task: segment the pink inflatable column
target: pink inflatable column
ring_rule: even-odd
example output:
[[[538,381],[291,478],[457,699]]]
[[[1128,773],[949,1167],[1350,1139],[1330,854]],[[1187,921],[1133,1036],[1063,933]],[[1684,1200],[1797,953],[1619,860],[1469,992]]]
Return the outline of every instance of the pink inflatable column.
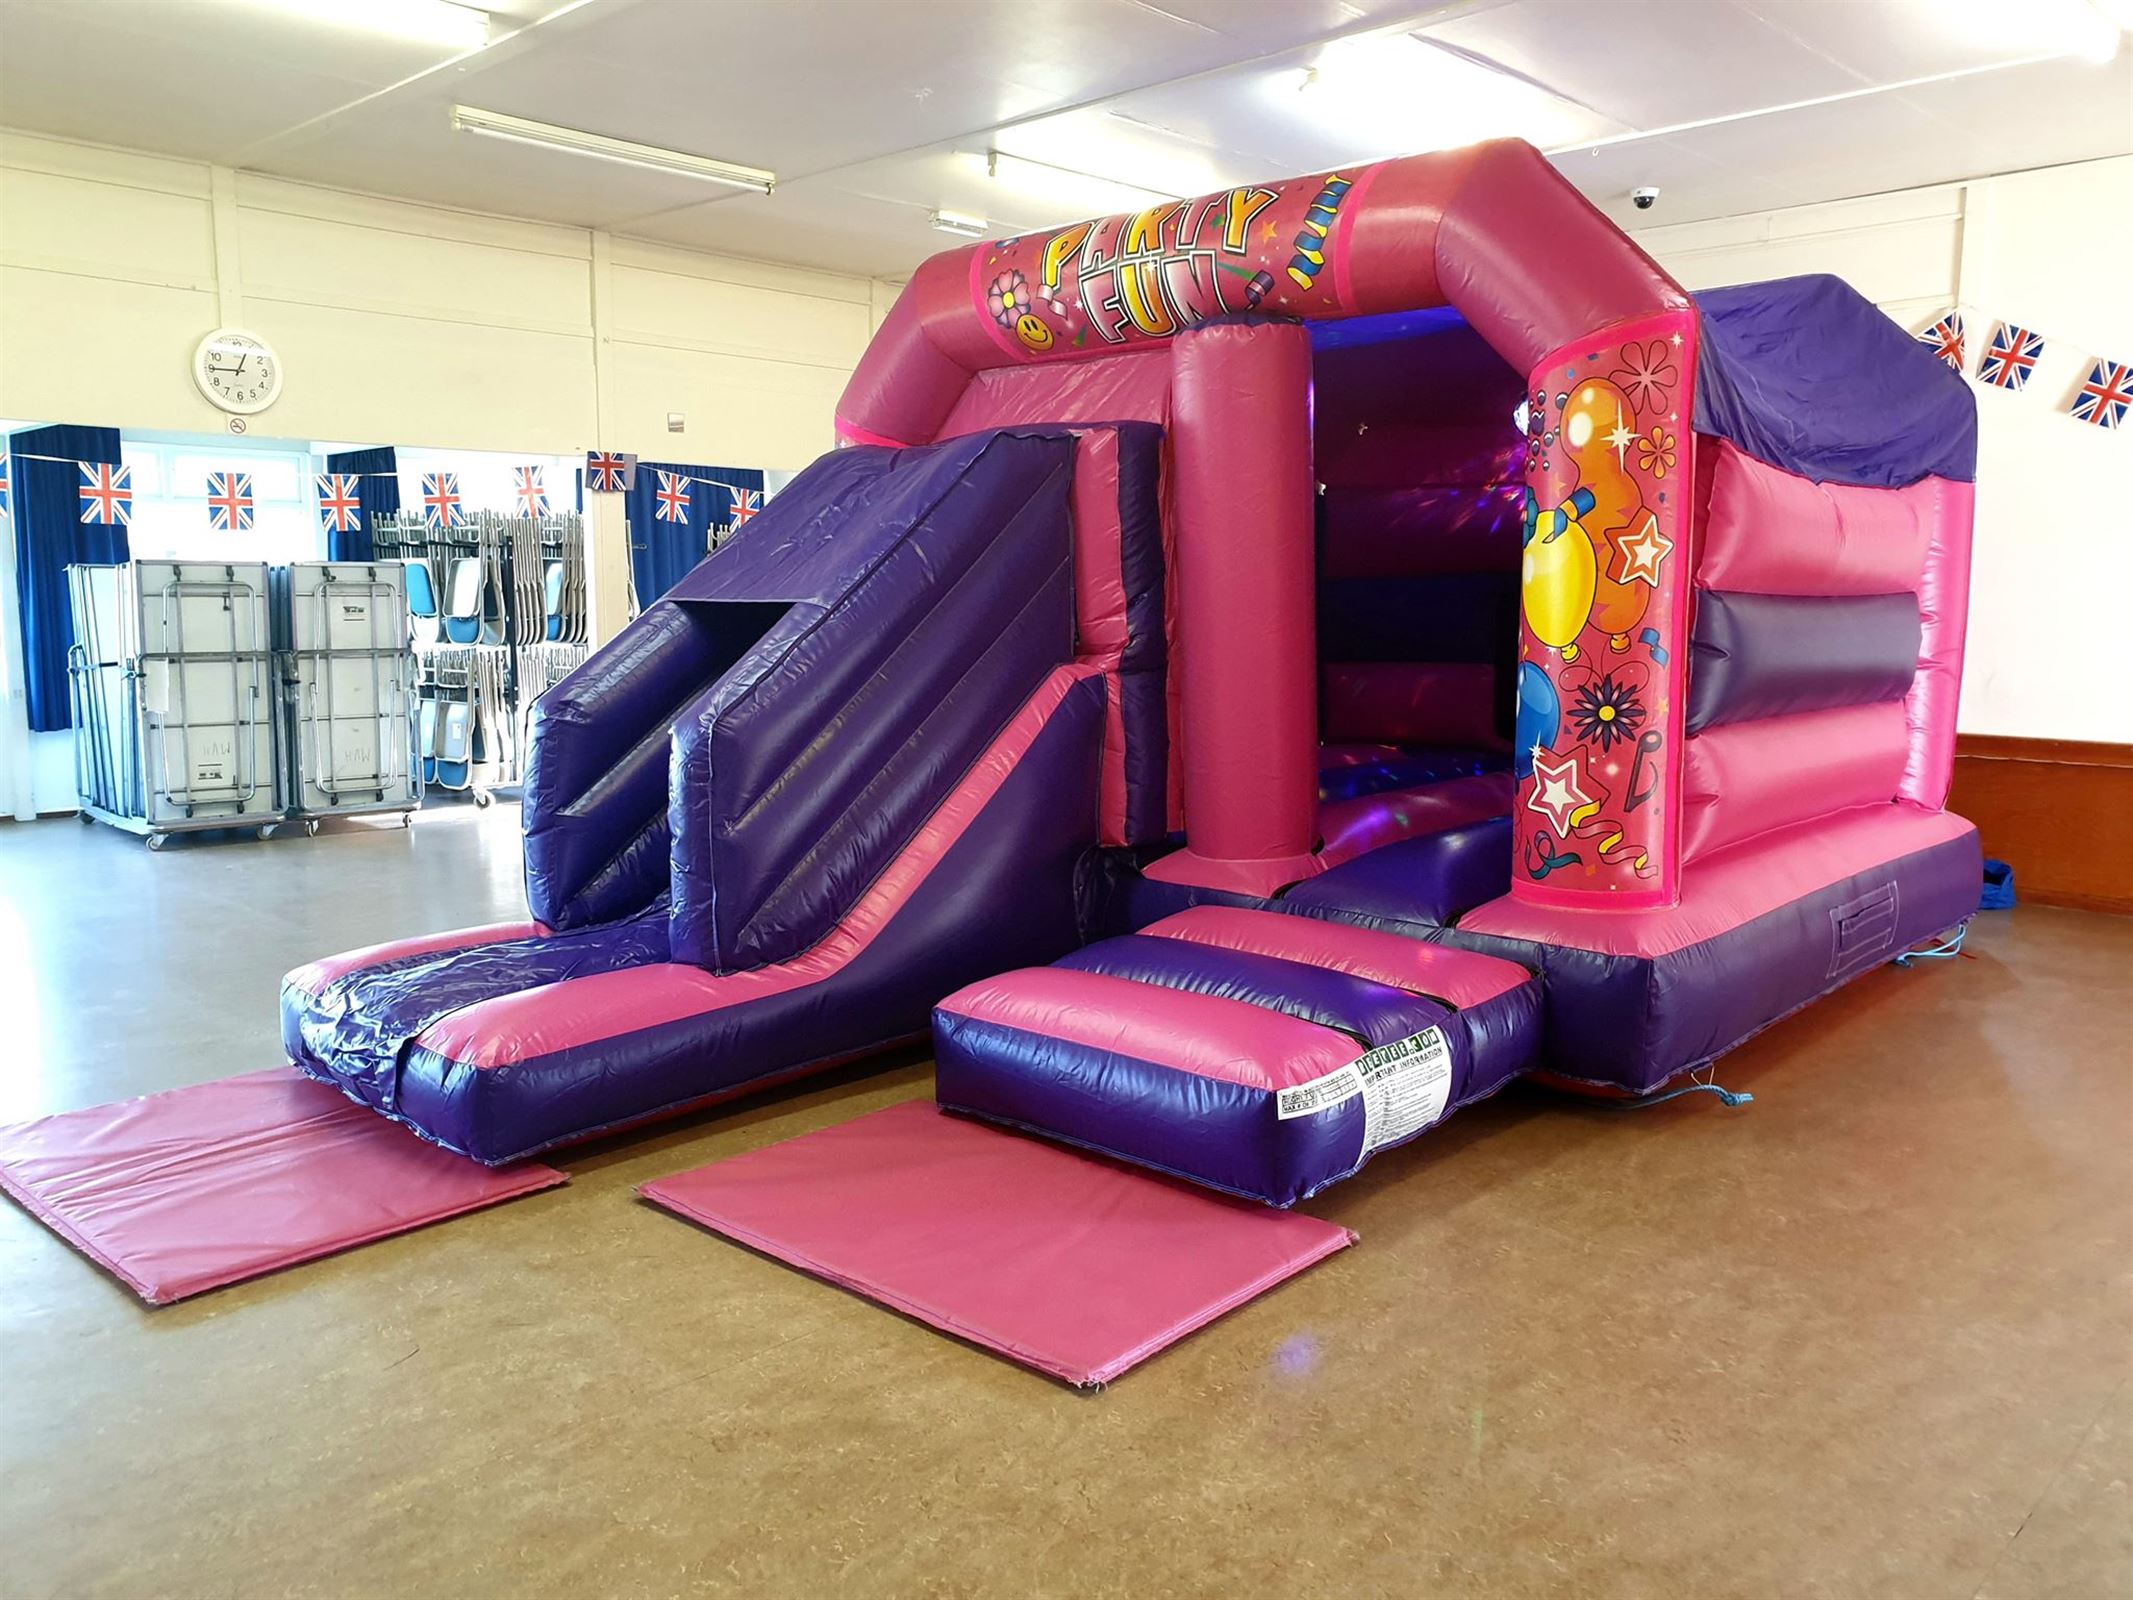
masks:
[[[1311,348],[1304,326],[1269,324],[1215,324],[1181,333],[1174,344],[1172,423],[1179,664],[1182,675],[1184,800],[1187,848],[1153,865],[1149,877],[1260,895],[1316,871],[1316,663],[1310,416]]]

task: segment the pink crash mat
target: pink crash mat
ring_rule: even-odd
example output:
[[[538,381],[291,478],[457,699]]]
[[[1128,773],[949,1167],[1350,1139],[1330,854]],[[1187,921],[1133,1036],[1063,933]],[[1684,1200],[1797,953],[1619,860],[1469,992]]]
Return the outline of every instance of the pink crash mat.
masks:
[[[0,1127],[0,1189],[156,1306],[565,1182],[565,1174],[535,1163],[495,1171],[434,1146],[333,1090],[283,1067]]]
[[[925,1322],[1076,1385],[1101,1384],[1355,1240],[1348,1230],[1302,1215],[1250,1205],[1066,1149],[943,1114],[927,1101],[913,1102],[642,1186],[646,1198],[705,1227]]]

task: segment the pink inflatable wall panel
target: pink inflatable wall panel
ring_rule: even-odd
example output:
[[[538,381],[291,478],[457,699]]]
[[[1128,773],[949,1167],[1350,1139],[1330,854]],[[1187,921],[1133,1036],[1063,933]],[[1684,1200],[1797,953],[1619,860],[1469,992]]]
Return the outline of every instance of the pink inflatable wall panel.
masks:
[[[1936,503],[1928,552],[1918,591],[1922,623],[1920,664],[1905,705],[1909,729],[1909,752],[1900,790],[1904,798],[1928,807],[1944,805],[1952,778],[1969,597],[1974,504],[1973,484],[1931,478]]]
[[[1921,614],[1921,648],[1917,671],[1905,702],[1906,756],[1897,791],[1904,798],[1932,808],[1945,804],[1952,773],[1969,594],[1974,485],[1933,477],[1896,489],[1817,484],[1753,459],[1728,442],[1701,439],[1710,456],[1697,585],[1704,589],[1787,595],[1832,596],[1915,593]]]
[[[1713,729],[1690,738],[1686,745],[1683,824],[1684,861],[1693,861],[1769,831],[1861,805],[1888,802],[1896,797],[1908,753],[1908,731],[1901,701],[1749,721]]]
[[[1869,595],[1916,591],[1942,507],[1942,481],[1930,479],[1900,490],[1814,483],[1749,457],[1728,442],[1699,437],[1699,446],[1714,453],[1696,582],[1702,588],[1783,595]]]
[[[974,373],[939,428],[937,437],[946,438],[994,427],[1054,424],[1070,419],[1094,422],[1147,421],[1167,425],[1170,402],[1170,354],[1167,345],[1069,365],[988,369]]]

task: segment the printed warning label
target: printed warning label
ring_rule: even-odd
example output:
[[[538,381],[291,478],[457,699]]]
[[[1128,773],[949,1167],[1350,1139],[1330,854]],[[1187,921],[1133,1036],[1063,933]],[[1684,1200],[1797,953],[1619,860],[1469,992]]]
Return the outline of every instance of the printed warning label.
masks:
[[[1365,1110],[1364,1157],[1436,1123],[1444,1115],[1451,1091],[1452,1065],[1448,1044],[1440,1028],[1432,1027],[1406,1039],[1372,1050],[1351,1065],[1359,1080]]]
[[[1278,1120],[1286,1120],[1319,1112],[1343,1103],[1362,1092],[1362,1081],[1355,1063],[1348,1063],[1312,1081],[1280,1090],[1277,1100]]]

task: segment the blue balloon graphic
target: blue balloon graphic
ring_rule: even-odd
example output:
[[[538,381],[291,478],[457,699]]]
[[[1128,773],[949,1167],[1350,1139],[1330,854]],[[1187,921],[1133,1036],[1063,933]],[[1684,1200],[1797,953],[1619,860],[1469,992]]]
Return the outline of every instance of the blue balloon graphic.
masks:
[[[1520,780],[1531,776],[1533,751],[1537,747],[1551,749],[1560,728],[1561,708],[1557,691],[1545,672],[1536,663],[1526,662],[1520,666],[1514,740],[1514,773]]]

